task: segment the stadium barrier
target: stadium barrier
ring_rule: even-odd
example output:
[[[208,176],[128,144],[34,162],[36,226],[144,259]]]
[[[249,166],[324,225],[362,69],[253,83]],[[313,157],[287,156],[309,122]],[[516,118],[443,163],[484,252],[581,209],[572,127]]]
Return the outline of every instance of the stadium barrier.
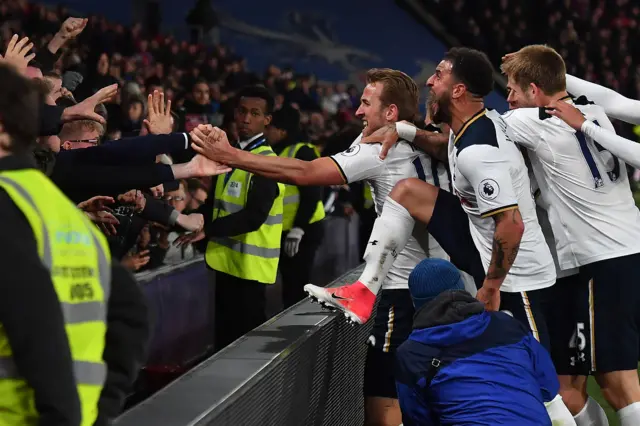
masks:
[[[197,258],[177,265],[163,266],[154,270],[136,274],[136,278],[142,288],[151,311],[152,329],[147,366],[177,366],[186,364],[204,354],[210,345],[214,325],[211,320],[208,273],[202,255]]]
[[[115,421],[114,426],[184,426],[188,425],[245,426],[278,426],[287,425],[348,426],[364,424],[364,404],[362,393],[364,362],[366,351],[366,341],[370,331],[370,323],[364,326],[352,326],[347,324],[343,315],[324,311],[318,305],[304,300],[273,318],[205,361],[148,399],[122,415]],[[359,267],[334,280],[329,286],[336,286],[355,281],[363,268]]]

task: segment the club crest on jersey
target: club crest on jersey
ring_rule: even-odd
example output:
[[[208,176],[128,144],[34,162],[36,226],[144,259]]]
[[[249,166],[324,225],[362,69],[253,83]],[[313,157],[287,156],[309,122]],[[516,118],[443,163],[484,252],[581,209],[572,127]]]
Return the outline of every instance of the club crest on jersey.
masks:
[[[360,150],[360,146],[361,145],[357,144],[350,147],[350,148],[342,152],[341,155],[346,156],[352,156],[356,155],[359,151]]]
[[[491,179],[485,179],[480,182],[478,189],[478,192],[481,197],[486,200],[492,200],[496,198],[499,194],[500,190],[499,186],[495,180]]]

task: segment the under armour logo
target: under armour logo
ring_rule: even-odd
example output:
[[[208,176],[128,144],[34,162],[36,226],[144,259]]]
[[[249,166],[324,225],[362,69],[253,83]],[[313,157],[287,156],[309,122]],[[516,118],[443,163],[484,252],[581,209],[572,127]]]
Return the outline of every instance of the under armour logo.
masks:
[[[397,258],[397,251],[394,249],[392,249],[391,254],[394,259]]]
[[[575,356],[571,356],[570,359],[570,364],[572,367],[575,366],[578,361],[581,362],[586,362],[586,357],[584,352],[580,352],[578,355],[577,360]]]
[[[371,241],[368,243],[374,246],[377,245],[378,241],[379,240],[374,240],[372,241]]]

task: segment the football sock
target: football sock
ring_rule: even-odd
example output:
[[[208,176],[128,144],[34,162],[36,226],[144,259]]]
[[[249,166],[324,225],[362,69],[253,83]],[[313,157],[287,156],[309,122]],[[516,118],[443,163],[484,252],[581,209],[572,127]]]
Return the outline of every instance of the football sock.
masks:
[[[375,222],[364,257],[366,264],[365,268],[359,280],[376,295],[380,289],[382,284],[398,253],[403,250],[411,236],[415,223],[413,218],[404,207],[389,197],[387,197],[381,215]]]

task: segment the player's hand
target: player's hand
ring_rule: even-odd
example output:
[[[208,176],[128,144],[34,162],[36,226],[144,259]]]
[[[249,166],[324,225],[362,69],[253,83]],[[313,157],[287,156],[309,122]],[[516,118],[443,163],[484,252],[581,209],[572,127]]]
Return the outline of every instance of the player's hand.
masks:
[[[188,163],[190,177],[201,177],[214,176],[230,172],[231,168],[219,162],[211,160],[211,159],[204,155],[198,154]]]
[[[148,133],[156,135],[165,134],[170,134],[173,129],[173,120],[171,114],[171,100],[168,100],[165,108],[164,93],[156,90],[153,93],[148,95],[148,118],[143,121],[144,126],[147,128]]]
[[[204,230],[201,230],[197,232],[188,233],[180,235],[174,242],[174,246],[179,247],[185,246],[199,241],[205,238],[205,234]]]
[[[488,287],[485,285],[478,290],[476,297],[480,302],[484,303],[486,311],[498,311],[500,306],[500,290],[498,289]]]
[[[192,139],[196,139],[200,141],[204,141],[209,134],[213,130],[213,126],[209,124],[198,124],[189,134]]]
[[[222,130],[216,127],[211,128],[204,138],[201,136],[205,134],[207,128],[199,126],[191,132],[192,144],[193,149],[200,154],[210,159],[222,162],[233,158],[235,149],[229,143],[226,133]]]
[[[385,126],[384,126],[374,132],[370,135],[362,138],[361,143],[382,143],[382,147],[380,155],[380,159],[385,159],[391,147],[398,141],[399,137],[395,124],[390,124]]]
[[[545,112],[548,114],[559,118],[576,130],[580,131],[582,126],[586,119],[580,110],[567,102],[561,101],[554,102],[545,108]]]
[[[12,66],[21,74],[25,73],[29,62],[35,57],[35,53],[29,53],[35,44],[29,42],[29,38],[27,37],[20,39],[18,35],[14,34],[8,44],[4,57],[0,55],[1,62]]]

